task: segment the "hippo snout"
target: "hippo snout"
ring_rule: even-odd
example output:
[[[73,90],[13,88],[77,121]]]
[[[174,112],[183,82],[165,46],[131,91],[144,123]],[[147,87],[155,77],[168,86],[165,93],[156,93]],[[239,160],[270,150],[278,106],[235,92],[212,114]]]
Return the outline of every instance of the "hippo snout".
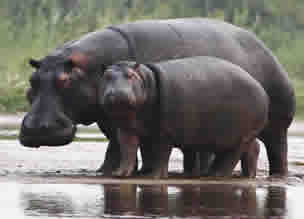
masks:
[[[136,108],[136,101],[134,95],[130,94],[126,92],[120,91],[114,91],[116,92],[111,91],[106,93],[105,94],[102,99],[102,104],[104,108],[107,112],[112,113],[116,111],[121,111],[121,109],[131,109],[129,110]]]
[[[27,114],[24,118],[21,127],[19,137],[20,143],[25,146],[28,147],[51,146],[60,146],[65,145],[71,142],[75,136],[76,130],[76,126],[72,122],[72,121],[65,117],[47,118],[40,117],[36,115],[31,114]]]

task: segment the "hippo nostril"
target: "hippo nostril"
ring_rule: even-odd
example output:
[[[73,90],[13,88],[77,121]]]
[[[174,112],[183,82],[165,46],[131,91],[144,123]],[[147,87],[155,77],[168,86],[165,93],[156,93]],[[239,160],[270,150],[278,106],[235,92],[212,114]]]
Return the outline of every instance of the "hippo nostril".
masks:
[[[51,132],[56,130],[60,128],[58,124],[54,121],[41,121],[37,127],[39,131],[40,130],[42,132]]]

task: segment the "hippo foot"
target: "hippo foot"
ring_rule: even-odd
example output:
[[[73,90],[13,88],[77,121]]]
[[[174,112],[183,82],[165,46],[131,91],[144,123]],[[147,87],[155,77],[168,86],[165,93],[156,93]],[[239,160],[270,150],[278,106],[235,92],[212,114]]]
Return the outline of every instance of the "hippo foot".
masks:
[[[242,177],[252,179],[256,178],[256,172],[248,173],[243,173],[243,171],[240,175],[240,177]]]
[[[209,177],[217,177],[215,178],[220,177],[231,177],[232,175],[232,170],[231,172],[229,171],[211,171],[206,175]]]
[[[101,165],[96,171],[96,172],[101,173],[105,171],[105,169],[104,165]]]
[[[168,178],[168,171],[160,169],[158,170],[150,170],[144,169],[146,170],[140,170],[138,173],[138,175],[145,178],[156,179],[164,178]]]
[[[137,170],[137,175],[140,176],[144,176],[152,172],[152,168],[141,168],[138,172]]]
[[[201,174],[197,171],[184,171],[184,176],[188,178],[193,178],[201,176]]]
[[[112,172],[112,176],[119,177],[128,177],[133,175],[134,171],[134,167],[130,165],[126,167],[121,167],[117,169]]]
[[[112,176],[112,172],[116,169],[112,166],[110,165],[106,165],[104,164],[100,166],[96,171],[98,173],[102,173],[103,176]]]

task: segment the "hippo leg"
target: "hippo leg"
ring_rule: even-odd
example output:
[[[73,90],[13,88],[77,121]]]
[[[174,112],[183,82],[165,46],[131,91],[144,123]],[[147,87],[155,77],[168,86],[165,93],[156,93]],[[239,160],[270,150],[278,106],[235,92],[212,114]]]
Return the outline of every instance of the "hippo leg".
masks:
[[[142,150],[140,151],[150,152],[149,154],[145,153],[144,152],[144,156],[142,156],[143,162],[143,166],[144,170],[141,173],[144,177],[157,179],[162,178],[168,178],[168,168],[169,160],[172,149],[173,148],[167,145],[169,144],[153,144],[151,148],[153,148],[153,150],[147,150],[149,151]],[[145,159],[146,155],[150,155],[148,160]],[[148,164],[145,164],[146,161],[148,161]],[[143,146],[147,148],[147,145]]]
[[[211,152],[197,152],[197,150],[187,149],[183,148],[180,150],[182,150],[184,157],[183,162],[184,170],[184,174],[187,176],[195,176],[206,175],[208,172],[211,165],[215,158],[215,154]]]
[[[103,164],[97,169],[97,172],[102,172],[104,176],[111,176],[113,171],[119,167],[121,158],[120,153],[120,148],[117,136],[116,135],[117,131],[115,131],[111,125],[112,124],[110,120],[102,114],[100,114],[104,117],[102,117],[102,121],[97,123],[99,128],[106,136],[109,140],[108,146],[106,152]],[[133,173],[137,172],[137,156],[136,158],[136,164],[134,167]]]
[[[97,172],[102,172],[104,176],[111,176],[113,171],[119,167],[121,157],[120,152],[120,148],[118,143],[114,141],[110,141],[108,145],[103,164],[97,169]],[[138,167],[138,160],[136,156],[136,159],[133,171],[132,170],[132,175],[136,174]]]
[[[265,145],[268,157],[269,163],[269,172],[270,176],[276,176],[283,177],[288,174],[288,166],[287,153],[288,149],[287,138],[287,130],[291,121],[289,122],[284,122],[284,120],[273,120],[268,123],[267,127],[263,130],[259,136],[259,138]]]
[[[126,131],[119,129],[118,132],[118,139],[120,147],[120,153],[121,159],[119,168],[113,171],[112,174],[114,176],[131,176],[134,170],[134,166],[138,164],[136,164],[138,145],[139,147],[139,138],[136,136],[131,134]]]
[[[155,161],[153,155],[153,151],[155,150],[153,147],[153,145],[149,139],[141,139],[141,142],[144,147],[140,147],[140,149],[142,160],[142,166],[140,170],[138,171],[138,175],[145,175],[151,173],[153,168],[155,164]]]
[[[203,176],[208,174],[209,172],[209,170],[211,166],[215,159],[215,154],[211,152],[201,152],[199,153],[200,157],[199,155],[200,165],[200,175]]]
[[[114,140],[110,140],[108,145],[103,164],[98,168],[97,172],[103,172],[103,175],[108,176],[110,176],[115,169],[119,167],[120,161],[120,148],[118,143]]]
[[[234,169],[240,159],[243,152],[243,148],[248,148],[248,145],[242,144],[233,150],[219,153],[216,154],[215,159],[210,168],[208,175],[218,177],[231,176]]]
[[[189,176],[199,176],[200,174],[200,159],[199,154],[197,151],[190,149],[181,148],[181,150],[183,154],[183,161],[184,175]]]
[[[258,142],[256,141],[258,140],[254,140],[249,146],[248,150],[242,154],[241,158],[241,162],[242,176],[251,178],[255,178],[256,177],[257,167],[258,156],[260,151],[260,147]]]
[[[101,118],[97,123],[99,128],[105,135],[109,140],[108,146],[106,152],[103,164],[97,169],[97,172],[101,172],[106,176],[110,176],[115,169],[119,167],[121,157],[120,156],[120,149],[116,134],[117,134],[117,131],[110,125],[112,124],[109,118],[105,116],[105,112],[100,114]]]

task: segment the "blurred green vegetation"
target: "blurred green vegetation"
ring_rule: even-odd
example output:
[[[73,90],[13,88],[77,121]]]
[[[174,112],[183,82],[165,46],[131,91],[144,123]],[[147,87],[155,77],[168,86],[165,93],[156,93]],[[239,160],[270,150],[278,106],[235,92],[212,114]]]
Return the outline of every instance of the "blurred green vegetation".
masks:
[[[88,32],[94,31],[108,25],[143,19],[190,17],[211,17],[224,20],[255,32],[275,54],[283,65],[287,69],[296,89],[297,101],[297,118],[304,118],[304,76],[302,72],[304,68],[304,23],[304,0],[298,0],[205,0],[169,0],[165,1],[157,0],[92,0],[88,1],[74,0],[28,0],[24,1],[16,0],[0,0],[0,53],[1,57],[0,66],[0,112],[14,112],[27,110],[28,105],[25,100],[24,94],[28,84],[28,78],[32,70],[27,63],[30,57],[43,57],[50,51],[63,43],[72,39],[76,39]]]

